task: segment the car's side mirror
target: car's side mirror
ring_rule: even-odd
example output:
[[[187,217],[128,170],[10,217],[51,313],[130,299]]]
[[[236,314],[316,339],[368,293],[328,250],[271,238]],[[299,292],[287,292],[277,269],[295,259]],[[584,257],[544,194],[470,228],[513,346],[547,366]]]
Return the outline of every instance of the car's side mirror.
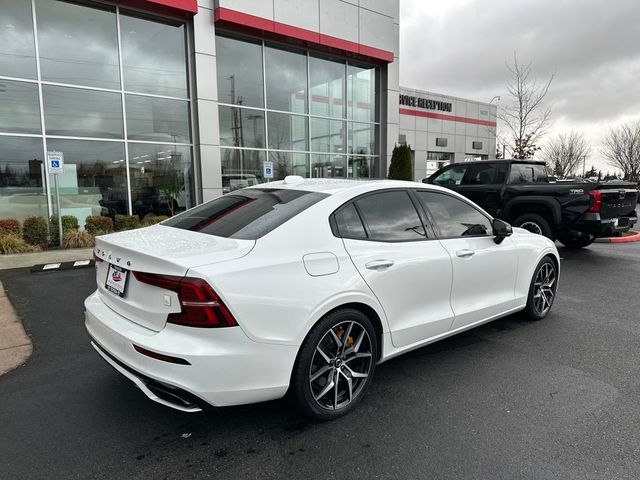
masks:
[[[513,231],[511,225],[503,221],[498,219],[494,219],[492,223],[492,227],[494,238],[494,243],[499,244],[507,237],[512,235]]]

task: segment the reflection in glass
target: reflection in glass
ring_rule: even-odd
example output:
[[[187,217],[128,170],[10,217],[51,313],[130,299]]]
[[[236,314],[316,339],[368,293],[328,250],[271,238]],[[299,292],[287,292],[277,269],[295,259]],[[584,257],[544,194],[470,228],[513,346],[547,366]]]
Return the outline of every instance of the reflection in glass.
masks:
[[[43,149],[42,140],[35,138],[0,136],[0,218],[16,218],[22,223],[27,216],[48,216],[46,191],[43,180],[44,174]]]
[[[265,148],[265,138],[264,111],[234,107],[219,106],[219,113],[220,135],[221,145],[254,148]]]
[[[266,76],[267,108],[298,113],[307,113],[306,96],[307,80],[307,64],[306,55],[268,47],[265,47],[265,68]]]
[[[188,102],[184,101],[133,95],[126,95],[127,125],[128,139],[186,143],[190,143],[189,114]]]
[[[263,107],[263,89],[262,54],[261,45],[224,37],[216,37],[217,83],[219,102],[258,107]]]
[[[147,214],[172,216],[193,206],[194,192],[193,177],[190,147],[158,144],[147,144],[129,143],[129,168],[131,183],[131,193],[133,214],[138,215],[142,220]]]
[[[222,170],[222,178],[223,194],[237,189],[258,184],[264,182],[263,175],[263,168],[266,157],[264,151],[254,150],[232,149],[221,148]]]
[[[378,128],[377,125],[356,123],[349,122],[349,153],[365,155],[373,155],[378,154],[378,149],[377,132]]]
[[[343,155],[333,155],[311,154],[311,177],[316,178],[347,178],[347,156]]]
[[[307,150],[307,140],[308,136],[307,127],[307,117],[295,115],[268,112],[268,143],[270,149],[289,150]]]
[[[30,133],[41,134],[41,129],[40,114],[38,98],[38,89],[36,84],[4,80],[0,80],[0,131],[4,132],[19,133]]]
[[[316,118],[310,118],[310,150],[316,152],[339,153],[346,153],[346,147],[345,142],[346,138],[345,131],[346,126],[345,122],[340,121]]]
[[[125,15],[120,16],[124,79],[124,87],[126,91],[146,93],[184,98],[188,98],[187,81],[186,48],[184,24],[175,24],[154,22]]]
[[[44,109],[46,134],[51,135],[96,137],[111,138],[123,138],[123,125],[121,97],[119,93],[104,92],[67,87],[43,85]]]
[[[357,155],[359,156],[348,156],[348,178],[375,178],[375,174],[371,174],[370,160],[375,157],[369,157],[363,156]]]
[[[345,64],[313,57],[309,57],[310,84],[311,98],[310,113],[315,115],[331,117],[343,118],[345,113],[344,103],[345,83]]]
[[[124,144],[117,142],[109,142],[82,140],[49,139],[46,144],[49,151],[61,151],[64,155],[64,173],[58,175],[58,179],[61,197],[61,209],[63,215],[72,215],[76,217],[81,228],[85,223],[86,217],[90,215],[106,215],[112,217],[117,214],[128,214],[128,203]]]
[[[309,177],[309,173],[308,154],[303,153],[277,152],[269,151],[269,160],[273,162],[274,174],[273,180],[282,180],[288,175],[298,175],[304,177]]]
[[[42,79],[48,81],[115,89],[120,89],[116,20],[115,9],[107,7],[96,8],[48,0],[37,0],[36,5]]]
[[[366,69],[350,65],[347,68],[347,94],[348,118],[353,120],[373,122],[377,121],[377,107],[376,103],[378,87],[377,84],[378,80],[377,69],[373,68]]]
[[[32,79],[36,79],[35,45],[33,31],[31,5],[29,1],[0,0],[0,76],[9,76]]]

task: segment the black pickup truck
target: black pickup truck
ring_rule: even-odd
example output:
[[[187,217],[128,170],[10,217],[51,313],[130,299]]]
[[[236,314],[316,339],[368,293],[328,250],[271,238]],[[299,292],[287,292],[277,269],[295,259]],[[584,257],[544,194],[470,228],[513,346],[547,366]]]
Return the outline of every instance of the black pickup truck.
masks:
[[[627,231],[638,221],[635,209],[638,196],[637,185],[626,182],[562,182],[550,183],[544,169],[544,162],[520,160],[490,160],[450,164],[440,169],[422,182],[447,187],[469,198],[493,216],[517,226],[559,241],[569,248],[580,248],[591,244],[595,238],[616,235]]]

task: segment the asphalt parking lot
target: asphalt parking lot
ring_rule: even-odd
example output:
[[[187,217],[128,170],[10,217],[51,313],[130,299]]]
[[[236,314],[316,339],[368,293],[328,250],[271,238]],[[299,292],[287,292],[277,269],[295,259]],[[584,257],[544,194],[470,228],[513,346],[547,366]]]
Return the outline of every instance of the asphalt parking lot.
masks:
[[[34,353],[26,365],[0,378],[0,479],[89,478],[164,479],[206,478],[239,479],[275,478],[530,479],[640,479],[640,243],[621,245],[597,244],[578,252],[559,250],[563,258],[560,288],[555,307],[545,321],[532,323],[513,315],[380,365],[368,396],[355,412],[337,421],[319,424],[306,421],[285,401],[185,414],[157,405],[112,370],[89,346],[83,327],[83,300],[94,288],[93,269],[33,274],[24,269],[1,272],[0,278],[34,342]]]

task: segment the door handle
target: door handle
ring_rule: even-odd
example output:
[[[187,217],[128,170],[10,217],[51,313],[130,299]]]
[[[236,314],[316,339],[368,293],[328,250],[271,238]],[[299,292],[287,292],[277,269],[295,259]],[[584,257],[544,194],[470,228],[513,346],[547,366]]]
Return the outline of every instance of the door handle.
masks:
[[[461,258],[467,258],[473,256],[475,253],[475,251],[468,249],[464,249],[456,252],[456,256],[460,257]]]
[[[372,270],[376,270],[388,268],[394,265],[394,262],[390,260],[376,260],[369,262],[364,266],[368,269]]]

